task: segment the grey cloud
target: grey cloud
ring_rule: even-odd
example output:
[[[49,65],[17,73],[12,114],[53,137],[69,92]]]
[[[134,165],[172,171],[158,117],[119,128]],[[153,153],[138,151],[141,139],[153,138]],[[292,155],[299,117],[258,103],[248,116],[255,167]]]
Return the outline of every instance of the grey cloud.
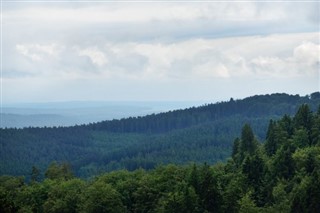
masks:
[[[289,86],[297,77],[306,80],[295,85],[304,91],[316,88],[315,70],[319,68],[319,61],[309,61],[308,51],[300,51],[296,58],[293,50],[306,41],[319,46],[319,15],[315,9],[318,4],[308,3],[266,3],[250,2],[245,4],[237,3],[205,4],[201,3],[179,4],[169,3],[175,8],[170,10],[167,4],[119,4],[115,3],[103,4],[78,4],[69,2],[65,4],[21,4],[17,5],[5,3],[3,17],[3,72],[5,91],[14,91],[4,93],[5,98],[11,95],[13,99],[21,93],[26,97],[42,98],[45,93],[52,93],[55,98],[77,99],[77,97],[103,99],[130,99],[128,98],[150,99],[157,97],[164,99],[189,98],[185,93],[184,88],[190,89],[190,99],[197,99],[199,94],[203,94],[200,98],[209,98],[212,90],[218,90],[230,83],[230,91],[237,91],[235,87],[248,84],[257,78],[264,82],[251,84],[264,92],[264,86],[271,82],[276,82],[278,90],[285,89],[282,84]],[[53,43],[62,46],[56,55],[50,55],[44,48]],[[58,17],[40,17],[29,12],[38,10],[45,16],[47,8]],[[110,11],[118,11],[108,16],[110,20],[99,20],[99,16]],[[17,87],[24,79],[25,91]],[[40,87],[43,92],[42,96],[34,94]],[[248,87],[242,94],[252,90]],[[132,91],[132,96],[127,95],[127,91]],[[114,94],[115,88],[122,87]],[[31,48],[27,52],[23,47]],[[17,45],[22,45],[18,52]],[[288,77],[284,82],[283,76]]]
[[[30,71],[16,70],[9,70],[7,69],[2,71],[2,78],[6,79],[23,78],[29,77],[33,77],[38,76],[34,73],[30,73]]]
[[[144,73],[146,65],[147,65],[148,61],[149,60],[145,57],[141,55],[137,54],[128,54],[126,55],[115,55],[115,60],[113,60],[111,66],[110,64],[110,69],[113,69],[121,71],[123,74],[134,75],[132,76],[138,75],[139,77],[139,73]]]
[[[167,18],[161,20],[161,6],[159,11],[160,19],[155,19],[151,17],[147,18],[143,21],[116,21],[117,19],[121,20],[121,16],[132,15],[118,12],[119,17],[115,17],[115,21],[105,22],[94,21],[92,22],[78,21],[65,21],[50,19],[49,22],[44,22],[39,19],[28,19],[21,21],[14,22],[16,19],[12,18],[7,19],[5,9],[4,18],[4,23],[7,21],[13,21],[14,29],[10,28],[10,22],[8,31],[13,30],[19,35],[23,35],[25,39],[33,39],[38,40],[44,37],[47,39],[60,39],[70,43],[77,42],[82,42],[86,43],[95,42],[105,39],[117,42],[130,41],[147,41],[160,39],[173,41],[198,37],[207,38],[215,38],[231,36],[265,35],[275,33],[289,33],[305,31],[318,31],[318,21],[314,22],[309,20],[318,20],[319,15],[315,9],[317,5],[312,3],[249,3],[238,3],[200,4],[169,4],[178,9],[172,11],[172,17],[166,13]],[[81,15],[80,11],[92,11],[93,15],[95,8],[108,12],[112,7],[115,11],[125,11],[129,6],[122,4],[110,4],[86,5],[88,9],[83,5],[77,15]],[[191,12],[195,14],[193,18],[177,19],[175,13],[179,13],[179,6],[187,6],[187,10],[195,9],[199,9]],[[64,9],[66,8],[76,16],[78,7],[64,6],[64,4],[58,4],[55,14],[59,15],[59,8]],[[145,7],[146,11],[154,4],[132,4],[132,10],[134,14],[134,8],[141,10]],[[252,12],[244,10],[249,6]],[[188,10],[182,12],[188,14]],[[162,6],[168,4],[158,4]],[[90,16],[86,18],[90,21]],[[52,7],[43,7],[49,9]],[[171,7],[163,7],[167,9]]]

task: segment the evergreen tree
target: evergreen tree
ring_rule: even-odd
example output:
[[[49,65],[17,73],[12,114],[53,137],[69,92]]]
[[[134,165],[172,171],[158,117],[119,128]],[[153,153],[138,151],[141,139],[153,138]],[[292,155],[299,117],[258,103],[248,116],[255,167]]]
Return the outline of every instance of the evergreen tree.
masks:
[[[46,172],[45,173],[45,177],[49,179],[55,180],[68,180],[72,178],[73,176],[73,174],[71,170],[71,166],[67,163],[63,163],[59,165],[57,162],[52,162],[49,166]]]
[[[238,138],[237,137],[234,141],[233,145],[232,152],[231,156],[236,163],[240,162],[239,161],[240,149],[240,139]]]
[[[249,191],[248,193],[244,195],[244,196],[239,202],[240,207],[239,212],[240,213],[258,213],[259,211],[259,209],[251,198],[250,196],[251,194]]]
[[[298,111],[294,117],[294,123],[296,128],[303,127],[307,129],[308,130],[310,130],[312,125],[312,113],[309,107],[309,105],[305,104],[304,104],[299,107]]]
[[[278,150],[275,156],[275,160],[273,162],[273,172],[274,176],[281,178],[290,179],[294,174],[294,169],[295,167],[292,155],[295,150],[294,145],[289,142],[286,143],[286,144],[281,147],[282,148]]]
[[[199,185],[199,172],[196,164],[193,164],[191,170],[189,178],[189,184],[194,188],[195,192],[199,194],[200,190]]]
[[[202,167],[200,171],[200,193],[199,195],[203,205],[205,209],[206,210],[210,212],[219,212],[220,210],[221,196],[219,191],[218,188],[217,182],[213,175],[209,166],[205,163]]]
[[[253,155],[256,150],[257,146],[257,144],[255,140],[253,132],[249,124],[245,124],[242,129],[241,135],[240,150],[240,156],[241,162],[244,160],[247,155]]]
[[[276,124],[272,121],[274,120],[270,120],[267,132],[266,140],[267,139],[265,143],[265,150],[268,156],[275,154],[277,147],[275,135],[275,126]]]
[[[308,132],[307,131],[305,128],[301,128],[297,129],[294,133],[293,138],[293,142],[294,146],[298,148],[302,148],[308,146],[309,144]]]
[[[113,187],[108,184],[98,181],[97,181],[87,188],[83,195],[81,204],[80,205],[80,212],[93,213],[119,213],[126,212],[126,209],[121,200],[121,196]]]
[[[288,116],[287,114],[283,116],[282,119],[280,119],[278,123],[279,123],[279,129],[282,131],[286,138],[287,138],[291,137],[294,131],[294,126],[293,122],[294,123],[292,119],[289,115]]]
[[[40,179],[40,171],[37,167],[33,166],[32,165],[31,178],[31,182],[34,183],[39,181]]]
[[[312,112],[307,104],[303,104],[298,110],[294,118],[294,122],[295,128],[300,129],[300,128],[304,128],[306,129],[308,134],[309,140],[311,140],[311,131],[313,123],[313,116]]]

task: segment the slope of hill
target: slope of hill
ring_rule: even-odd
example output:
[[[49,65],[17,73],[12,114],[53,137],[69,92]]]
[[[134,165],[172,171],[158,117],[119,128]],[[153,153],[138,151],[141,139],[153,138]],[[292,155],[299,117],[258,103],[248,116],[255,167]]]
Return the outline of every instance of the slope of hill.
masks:
[[[308,105],[302,104],[293,118],[287,115],[276,121],[270,121],[267,131],[267,138],[264,144],[260,143],[255,137],[250,125],[245,124],[241,131],[240,137],[235,139],[232,150],[232,155],[226,163],[222,163],[211,166],[205,163],[201,165],[192,164],[185,166],[172,165],[160,166],[155,169],[148,171],[140,169],[131,172],[124,170],[102,174],[88,181],[82,180],[74,177],[68,164],[61,164],[53,163],[46,169],[44,181],[39,179],[39,171],[33,166],[31,179],[28,184],[23,177],[0,176],[0,212],[106,212],[110,213],[127,212],[165,212],[188,213],[219,212],[261,213],[286,212],[305,212],[316,213],[320,210],[320,109],[312,113]]]
[[[264,139],[266,134],[265,130],[270,120],[278,118],[284,114],[293,115],[301,104],[308,103],[313,111],[320,105],[320,93],[316,92],[308,96],[301,97],[297,95],[278,94],[254,96],[241,100],[233,100],[186,109],[139,117],[108,121],[85,125],[70,127],[9,129],[0,129],[0,153],[1,159],[0,174],[19,175],[29,176],[32,166],[36,166],[42,171],[53,161],[61,162],[65,161],[70,162],[77,176],[88,177],[106,171],[110,171],[125,168],[129,170],[133,170],[141,167],[147,169],[153,168],[157,165],[171,163],[185,164],[189,162],[204,162],[213,163],[225,160],[231,153],[233,138],[240,134],[243,123],[249,123],[254,130],[258,139]]]
[[[157,102],[143,102],[139,101],[137,102],[131,101],[127,102],[121,101],[115,102],[91,101],[93,102],[85,101],[74,101],[72,102],[59,102],[37,103],[25,103],[7,104],[3,105],[0,115],[1,117],[0,128],[13,128],[36,127],[70,126],[85,124],[95,122],[99,122],[104,120],[119,119],[131,116],[141,116],[153,113],[163,112],[175,109],[180,109],[185,107],[199,104],[199,102],[163,102],[165,101]]]

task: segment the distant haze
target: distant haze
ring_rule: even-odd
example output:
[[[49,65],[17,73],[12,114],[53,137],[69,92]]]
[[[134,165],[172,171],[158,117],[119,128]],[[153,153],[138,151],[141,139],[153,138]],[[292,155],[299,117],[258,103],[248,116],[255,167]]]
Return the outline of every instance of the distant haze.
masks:
[[[78,124],[86,124],[106,120],[118,119],[130,117],[141,116],[154,113],[165,112],[170,110],[186,108],[203,104],[199,102],[83,102],[77,101],[79,102],[62,102],[40,103],[25,103],[5,105],[2,109],[1,119],[1,123],[0,127],[4,128],[5,127],[19,128],[28,127],[41,127],[48,126],[46,127],[59,126],[70,126]]]

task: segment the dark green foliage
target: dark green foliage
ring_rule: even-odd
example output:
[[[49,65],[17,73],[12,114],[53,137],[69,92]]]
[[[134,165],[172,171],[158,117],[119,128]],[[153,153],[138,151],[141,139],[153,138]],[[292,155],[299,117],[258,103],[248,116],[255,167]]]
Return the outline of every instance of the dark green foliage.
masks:
[[[297,111],[300,104],[307,103],[311,106],[299,111],[299,115],[294,121],[288,116],[283,118],[280,124],[275,125],[274,140],[270,138],[270,150],[266,151],[271,155],[275,154],[283,142],[293,134],[293,128],[298,125],[307,130],[309,144],[315,144],[320,143],[319,134],[320,120],[310,116],[310,109],[316,110],[320,102],[316,92],[310,96],[301,97],[297,95],[278,94],[254,96],[241,100],[233,100],[179,110],[139,117],[108,121],[73,127],[37,128],[11,129],[0,129],[0,175],[21,175],[26,176],[28,180],[34,181],[35,176],[31,177],[30,169],[34,166],[41,172],[37,179],[43,179],[44,173],[51,162],[69,162],[78,177],[88,177],[108,171],[123,169],[134,170],[139,168],[152,169],[158,165],[171,163],[184,164],[191,162],[200,163],[208,162],[210,164],[223,161],[232,153],[232,140],[241,134],[241,127],[247,122],[254,132],[255,141],[251,141],[253,135],[251,130],[242,136],[247,139],[242,138],[243,146],[236,145],[232,157],[244,159],[246,154],[253,153],[256,145],[256,140],[265,138],[267,125],[270,120],[278,118],[284,114],[292,115]],[[316,122],[317,126],[309,127]]]
[[[294,124],[296,128],[304,128],[308,131],[310,131],[312,126],[313,118],[312,113],[308,105],[307,104],[303,104],[299,109],[294,118]]]
[[[60,182],[55,182],[54,184],[54,188],[53,188],[49,191],[47,201],[43,204],[43,208],[44,212],[68,213],[70,213],[77,212],[78,206],[81,202],[81,194],[84,193],[85,184],[84,181],[77,179],[72,179]]]
[[[265,150],[268,156],[270,156],[276,153],[277,147],[276,139],[275,126],[275,122],[274,124],[273,120],[270,120],[267,132],[265,146]]]
[[[239,209],[239,213],[255,213],[260,212],[258,207],[256,205],[254,201],[251,197],[251,193],[250,191],[246,194],[238,201],[239,203],[240,208]]]
[[[254,142],[254,137],[253,132],[249,124],[245,124],[243,128],[242,127],[241,140],[241,144],[240,148],[241,152],[248,152],[250,154],[254,153],[254,152],[256,148]]]
[[[261,186],[263,177],[264,175],[264,163],[263,159],[257,154],[252,155],[254,156],[247,156],[244,161],[242,167],[242,171],[246,176],[248,181],[248,185],[250,185],[254,187],[255,188]]]
[[[17,212],[18,207],[15,203],[17,197],[20,190],[24,185],[24,181],[22,177],[0,176],[0,212],[9,213],[13,212]]]
[[[314,115],[314,121],[313,125],[311,129],[310,140],[310,144],[313,145],[319,144],[320,146],[320,106],[319,104],[319,108],[317,113],[315,117]]]
[[[275,177],[287,179],[292,178],[292,177],[294,173],[294,163],[292,157],[293,152],[294,154],[295,149],[293,145],[288,143],[287,143],[281,147],[277,153],[273,162],[273,172],[275,176]]]
[[[43,212],[44,210],[44,203],[47,201],[49,192],[52,188],[53,186],[55,187],[51,181],[45,181],[41,183],[35,183],[29,186],[26,186],[21,188],[19,193],[16,198],[16,203],[21,212],[27,211],[28,212]]]
[[[246,156],[252,155],[256,150],[257,149],[257,145],[254,137],[253,132],[249,124],[245,124],[243,128],[242,127],[241,139],[239,148],[240,152],[240,158],[242,162],[244,160]]]
[[[68,180],[72,178],[73,176],[71,169],[71,166],[67,163],[63,163],[59,165],[57,162],[54,162],[50,164],[46,172],[45,173],[45,177],[52,180]]]
[[[226,163],[222,163],[211,166],[205,163],[201,165],[193,164],[186,166],[171,165],[160,166],[149,171],[141,169],[130,172],[126,170],[110,172],[85,181],[73,177],[70,167],[65,164],[52,163],[46,171],[46,178],[41,182],[31,181],[29,185],[24,182],[23,177],[0,176],[0,212],[71,212],[143,212],[177,212],[185,213],[220,212],[307,212],[315,213],[320,210],[320,146],[309,142],[306,128],[295,124],[289,132],[285,124],[288,120],[288,115],[278,121],[272,121],[272,129],[269,124],[268,138],[272,135],[275,145],[274,153],[268,153],[269,147],[268,143],[262,144],[257,142],[249,125],[244,126],[240,139],[235,139],[232,157]],[[319,119],[320,114],[311,114],[312,119]],[[31,171],[37,176],[38,170],[34,167]],[[309,129],[314,129],[317,124],[313,122]],[[297,120],[301,111],[292,120]],[[244,159],[240,158],[241,152]]]
[[[235,160],[237,160],[236,157],[237,159],[237,155],[239,155],[240,151],[240,139],[238,138],[237,137],[234,141],[232,151],[231,157]]]
[[[223,184],[222,196],[223,198],[222,208],[222,212],[229,212],[234,213],[239,212],[239,210],[240,206],[239,201],[247,190],[246,179],[242,173],[229,173],[221,177],[222,178],[228,181],[227,182]]]
[[[218,188],[218,182],[216,178],[214,177],[212,172],[210,168],[207,164],[204,164],[200,171],[200,191],[199,196],[204,207],[204,208],[210,212],[219,212],[221,207],[220,208],[220,204],[222,200],[219,189]]]
[[[32,166],[31,177],[31,182],[35,183],[33,182],[38,182],[40,179],[40,172],[38,168],[34,166]]]
[[[262,206],[264,205],[266,201],[265,194],[265,184],[264,180],[265,170],[265,164],[263,160],[260,156],[259,153],[256,153],[252,156],[247,156],[243,163],[242,170],[242,172],[245,176],[247,185],[251,186],[253,190],[252,195],[254,199],[257,206]]]
[[[182,183],[176,191],[168,193],[167,195],[162,197],[159,201],[157,206],[155,212],[165,212],[172,213],[170,212],[181,213],[192,213],[203,212],[200,209],[199,199],[193,187],[189,187],[186,183]]]
[[[117,213],[126,212],[125,207],[122,202],[120,193],[115,190],[111,185],[101,182],[97,181],[92,184],[93,185],[88,186],[85,192],[84,193],[83,199],[80,205],[80,212],[95,213]]]
[[[199,194],[200,193],[199,172],[198,168],[196,164],[193,164],[190,174],[188,182],[190,186],[191,185],[194,189],[197,194]]]
[[[240,101],[233,101],[166,113],[139,118],[133,118],[90,125],[65,128],[44,128],[0,129],[1,173],[22,174],[28,175],[26,182],[23,177],[0,176],[0,212],[315,212],[319,211],[320,189],[320,111],[313,113],[314,106],[302,105],[293,117],[286,115],[277,121],[269,119],[277,117],[275,104],[283,97],[291,104],[286,113],[291,114],[295,103],[312,101],[319,104],[319,97],[315,93],[309,97],[302,97],[277,95],[271,96],[258,96]],[[108,171],[126,168],[131,171],[123,170],[99,175],[88,182],[75,178],[71,169],[71,165],[79,176],[86,177]],[[232,155],[226,163],[213,166],[198,163],[207,161],[211,164]],[[196,162],[189,166],[174,165],[156,166],[171,163],[183,164]],[[262,103],[272,102],[271,109],[266,109]],[[263,145],[257,141],[266,136],[266,141]],[[267,135],[263,133],[262,127],[266,128],[269,120]],[[263,110],[270,110],[271,114],[263,114]],[[239,134],[232,147],[231,141]],[[70,163],[58,163],[54,160]]]
[[[298,148],[302,148],[307,146],[309,145],[309,141],[308,132],[305,128],[301,128],[297,129],[294,133],[292,137],[293,137],[293,142],[294,146]]]
[[[130,118],[110,121],[105,121],[89,126],[95,129],[101,129],[113,132],[123,132],[158,133],[171,131],[173,129],[179,129],[188,127],[239,114],[246,117],[264,117],[266,114],[274,116],[281,116],[284,114],[291,114],[295,113],[299,106],[304,103],[311,104],[313,109],[318,106],[320,99],[315,98],[313,99],[308,96],[302,97],[296,95],[278,94],[266,95],[257,95],[241,100],[236,100],[230,99],[230,102],[222,102],[215,104],[210,104],[195,108],[195,107],[183,110],[177,110],[166,113],[154,114],[143,117]],[[316,96],[314,92],[313,97]]]
[[[307,205],[306,206],[308,210],[308,212],[312,212],[314,213],[319,211],[320,207],[320,201],[319,203],[320,197],[320,174],[319,170],[316,171],[312,173],[310,184],[311,183],[307,192],[308,196],[306,197],[306,201]]]

